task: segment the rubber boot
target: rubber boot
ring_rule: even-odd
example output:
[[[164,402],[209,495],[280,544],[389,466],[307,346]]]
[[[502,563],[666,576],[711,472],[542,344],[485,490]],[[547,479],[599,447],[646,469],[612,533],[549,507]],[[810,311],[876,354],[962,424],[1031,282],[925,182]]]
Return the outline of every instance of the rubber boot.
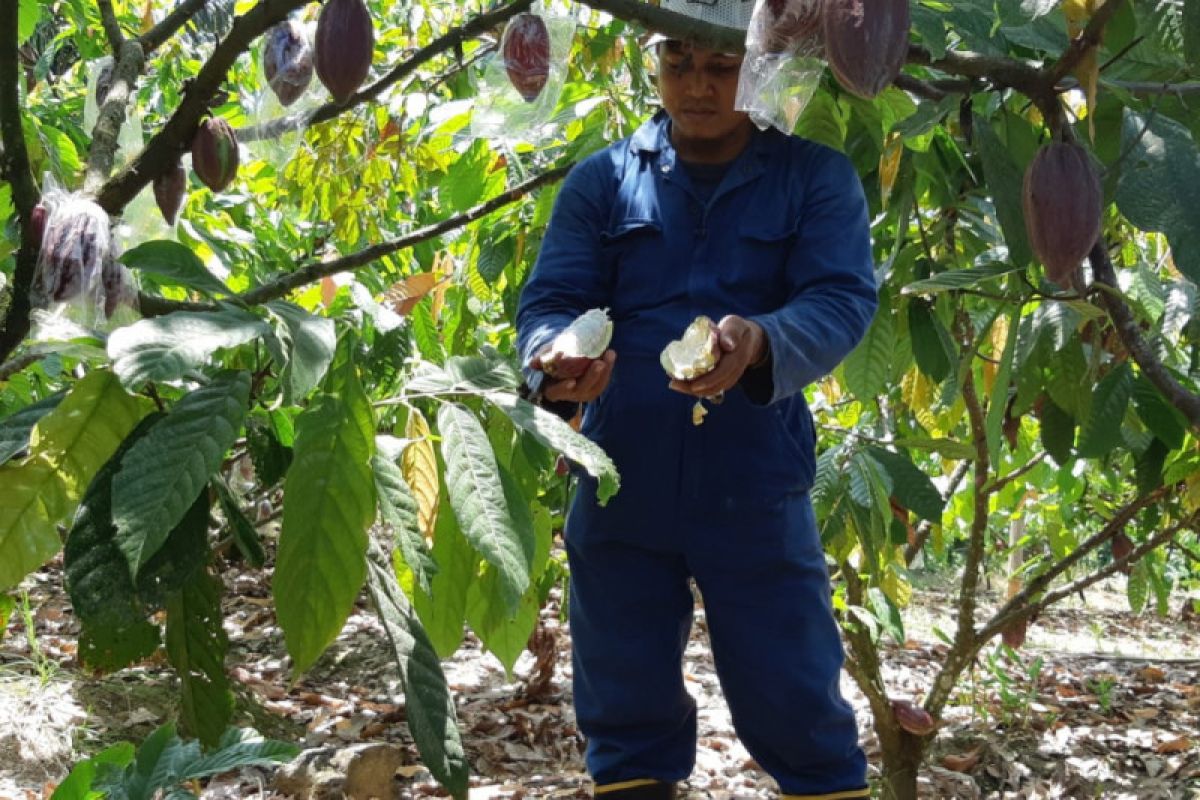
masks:
[[[639,780],[594,787],[593,797],[597,800],[676,800],[676,788],[674,784],[651,781],[643,781]]]

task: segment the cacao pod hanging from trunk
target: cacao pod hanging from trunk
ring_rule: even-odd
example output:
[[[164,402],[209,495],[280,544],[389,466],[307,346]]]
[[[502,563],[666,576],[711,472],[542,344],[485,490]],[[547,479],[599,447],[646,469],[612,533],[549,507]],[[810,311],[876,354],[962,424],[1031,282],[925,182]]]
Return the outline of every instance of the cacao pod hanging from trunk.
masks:
[[[318,77],[338,104],[343,104],[349,100],[367,77],[371,66],[374,43],[374,33],[372,20],[362,0],[328,0],[319,14],[315,39],[315,67]]]
[[[301,97],[309,85],[313,74],[313,54],[302,25],[294,20],[287,20],[271,28],[266,35],[263,53],[263,70],[269,86],[284,107],[290,106]]]
[[[54,203],[45,215],[44,230],[34,283],[35,302],[42,304],[71,301],[82,295],[101,301],[102,275],[106,263],[110,260],[111,235],[109,217],[93,200],[73,193]]]
[[[875,97],[895,80],[907,58],[910,26],[909,0],[823,0],[823,29],[826,58],[838,82],[851,93],[867,99]]]
[[[916,736],[925,736],[936,731],[937,724],[930,714],[923,708],[907,700],[892,700],[891,702],[894,718],[901,728],[907,732]]]
[[[186,194],[187,184],[186,172],[178,160],[172,168],[155,178],[153,185],[154,196],[159,209],[168,225],[174,225]]]
[[[550,38],[548,29],[543,19],[538,15],[526,12],[514,16],[506,26],[502,39],[501,51],[508,77],[513,86],[527,102],[535,101],[546,84],[549,76],[550,54]]]
[[[236,177],[239,164],[238,143],[232,127],[221,118],[209,118],[202,122],[192,142],[193,169],[202,182],[216,193],[224,190]]]
[[[1086,257],[1100,235],[1103,197],[1099,175],[1087,150],[1075,142],[1052,142],[1042,146],[1026,170],[1023,187],[1023,213],[1031,248],[1046,268],[1048,278],[1056,284],[1066,285],[1082,260]]]

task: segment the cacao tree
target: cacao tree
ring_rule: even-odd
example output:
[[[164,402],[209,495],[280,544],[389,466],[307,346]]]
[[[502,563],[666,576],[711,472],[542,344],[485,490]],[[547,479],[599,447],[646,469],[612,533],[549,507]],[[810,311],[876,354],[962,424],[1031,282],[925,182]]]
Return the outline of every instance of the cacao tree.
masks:
[[[271,564],[274,607],[296,675],[308,670],[335,639],[364,586],[384,626],[405,693],[408,723],[428,767],[456,797],[465,796],[468,766],[439,660],[457,650],[466,624],[511,669],[563,569],[552,548],[569,488],[553,467],[558,453],[599,479],[603,498],[620,489],[613,463],[569,425],[520,397],[512,318],[562,177],[580,158],[629,133],[653,110],[652,67],[643,48],[645,25],[737,50],[743,42],[636,0],[459,4],[432,0],[58,0],[19,0],[0,9],[0,279],[0,593],[62,552],[64,587],[82,624],[79,659],[93,669],[118,670],[162,648],[181,678],[180,715],[186,731],[215,747],[234,712],[220,612],[219,559]],[[836,372],[808,391],[821,428],[814,494],[848,645],[848,669],[869,699],[882,748],[884,797],[914,798],[917,773],[959,679],[997,636],[1016,646],[1045,607],[1116,572],[1126,572],[1131,606],[1166,608],[1174,586],[1195,580],[1200,481],[1197,321],[1199,148],[1200,2],[1135,0],[880,2],[856,17],[848,0],[826,0],[821,22],[796,27],[833,43],[828,70],[798,119],[795,132],[849,154],[867,189],[882,303],[864,342]],[[900,639],[914,560],[958,570],[962,581],[939,675],[922,697],[891,697],[880,670],[881,640]],[[510,79],[528,123],[513,133],[480,134],[476,124],[497,95],[488,70]],[[985,619],[978,607],[981,581],[1007,568],[1011,596]],[[68,194],[110,220],[111,232],[61,211]],[[1029,170],[1049,148],[1068,148],[1076,168]],[[87,316],[46,312],[82,295]],[[570,57],[557,61],[555,31],[566,28]]]

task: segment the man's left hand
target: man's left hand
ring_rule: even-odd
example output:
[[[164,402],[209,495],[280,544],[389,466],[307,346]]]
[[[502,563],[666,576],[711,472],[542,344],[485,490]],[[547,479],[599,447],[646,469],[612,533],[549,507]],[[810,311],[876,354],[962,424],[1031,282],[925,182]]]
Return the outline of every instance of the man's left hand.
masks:
[[[672,380],[669,385],[671,389],[700,398],[709,397],[730,389],[738,383],[749,366],[758,362],[764,355],[767,345],[766,336],[761,326],[754,322],[735,315],[723,317],[718,325],[721,356],[713,370],[690,381]]]

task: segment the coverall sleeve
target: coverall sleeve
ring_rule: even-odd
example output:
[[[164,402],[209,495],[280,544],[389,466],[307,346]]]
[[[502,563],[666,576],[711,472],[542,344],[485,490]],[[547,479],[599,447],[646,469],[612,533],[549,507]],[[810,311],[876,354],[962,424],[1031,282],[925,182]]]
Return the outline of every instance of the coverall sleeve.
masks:
[[[522,292],[517,313],[518,346],[522,366],[526,367],[532,358],[578,315],[592,308],[608,305],[609,279],[602,271],[600,234],[609,217],[609,184],[613,178],[597,168],[603,164],[601,158],[593,157],[581,163],[569,173],[556,200],[534,269]]]
[[[867,206],[861,183],[849,160],[839,153],[819,160],[807,184],[806,198],[795,243],[787,264],[788,298],[784,306],[774,312],[750,317],[764,329],[770,353],[769,363],[757,370],[748,371],[743,382],[751,401],[761,404],[776,402],[800,392],[805,386],[831,371],[857,345],[873,318],[878,301],[873,265]]]

